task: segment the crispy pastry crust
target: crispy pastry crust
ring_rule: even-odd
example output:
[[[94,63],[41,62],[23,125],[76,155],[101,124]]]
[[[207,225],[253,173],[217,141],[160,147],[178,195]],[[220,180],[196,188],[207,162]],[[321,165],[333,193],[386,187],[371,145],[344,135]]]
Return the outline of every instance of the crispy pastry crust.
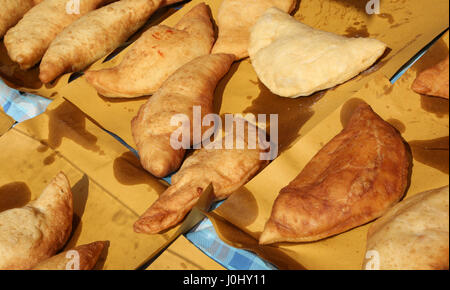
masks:
[[[449,270],[449,186],[444,187],[417,194],[401,202],[395,206],[379,219],[372,224],[369,230],[367,238],[367,251],[378,251],[379,265],[380,270]],[[366,259],[363,264],[363,269],[366,269],[367,264],[373,259]]]
[[[233,61],[233,55],[218,54],[203,56],[195,59],[179,69],[168,79],[157,93],[149,99],[147,103],[142,106],[138,114],[132,121],[132,131],[143,167],[157,177],[164,177],[179,168],[186,151],[182,148],[177,150],[172,147],[170,141],[171,136],[179,127],[170,125],[172,117],[178,114],[184,114],[189,117],[192,137],[193,106],[200,106],[202,111],[202,117],[213,112],[213,104],[214,92],[217,84],[228,71]]]
[[[260,170],[267,164],[267,161],[261,160],[260,154],[266,150],[259,149],[248,149],[248,135],[244,136],[236,136],[236,141],[240,140],[244,144],[245,149],[208,149],[204,148],[197,151],[186,159],[181,168],[172,178],[172,184],[159,198],[140,218],[134,225],[135,232],[139,233],[156,234],[178,224],[195,205],[203,192],[211,182],[214,190],[214,196],[216,200],[222,200],[228,197],[252,178]],[[225,139],[217,141],[225,145]]]
[[[159,0],[121,0],[92,11],[73,22],[70,26],[66,27],[52,42],[41,61],[39,78],[44,83],[49,83],[61,74],[81,70],[110,52],[124,42],[142,26],[147,20],[165,1]]]
[[[210,16],[210,9],[202,2],[186,14],[174,28],[163,25],[154,26],[146,31],[135,43],[119,65],[113,68],[96,71],[89,71],[85,73],[86,79],[102,96],[120,98],[132,98],[152,94],[156,92],[167,78],[183,65],[196,58],[210,53],[214,40],[214,31]]]
[[[10,28],[17,24],[20,19],[25,15],[25,13],[35,5],[35,0],[0,0],[0,38],[2,38]]]
[[[98,241],[88,244],[79,246],[71,250],[63,252],[44,261],[35,266],[32,270],[70,270],[71,262],[72,259],[74,259],[74,255],[72,255],[71,251],[75,251],[78,253],[79,261],[79,269],[73,269],[76,270],[92,270],[95,266],[103,250],[109,243],[105,241]]]
[[[309,27],[283,11],[276,8],[269,8],[252,28],[249,49],[249,54],[254,68],[259,78],[273,93],[283,97],[295,98],[301,96],[309,96],[315,92],[333,87],[347,81],[373,65],[383,54],[386,48],[385,44],[379,40],[368,38],[349,38]]]
[[[218,13],[217,22],[219,29],[219,35],[216,44],[214,45],[212,53],[221,53],[234,54],[238,60],[248,57],[248,51],[251,28],[264,13],[268,9],[272,7],[276,7],[286,12],[291,12],[295,7],[297,0],[223,0]]]
[[[20,65],[21,69],[29,69],[39,62],[48,48],[50,44],[61,31],[83,15],[95,9],[102,4],[111,0],[84,0],[80,2],[80,14],[68,14],[66,11],[67,0],[46,0],[30,9],[18,23],[6,33],[4,40],[4,44],[11,59]]]
[[[69,183],[65,175],[61,172],[56,176],[44,190],[38,199],[30,203],[25,207],[8,210],[0,213],[0,269],[30,269],[38,263],[52,256],[64,246],[71,234],[73,211],[72,194]]]
[[[449,99],[449,55],[447,58],[434,66],[420,73],[412,85],[412,89],[417,93]]]
[[[373,112],[367,104],[363,104],[357,107],[345,129],[328,143],[305,167],[301,173],[287,186],[281,190],[274,204],[271,216],[260,238],[260,244],[269,244],[282,241],[295,242],[305,242],[318,240],[338,234],[368,222],[380,216],[388,209],[399,201],[404,194],[407,186],[410,158],[400,134],[390,125]]]

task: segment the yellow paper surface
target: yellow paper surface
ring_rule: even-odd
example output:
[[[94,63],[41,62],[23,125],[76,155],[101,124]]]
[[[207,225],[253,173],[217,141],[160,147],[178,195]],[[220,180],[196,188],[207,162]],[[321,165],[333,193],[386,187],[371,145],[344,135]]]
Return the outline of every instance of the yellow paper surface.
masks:
[[[373,37],[385,42],[391,50],[385,59],[383,59],[384,64],[381,70],[388,79],[392,78],[397,71],[422,48],[424,47],[440,33],[449,27],[448,13],[450,2],[443,0],[422,1],[418,0],[408,1],[380,1],[380,14],[367,15],[366,6],[369,1],[361,0],[337,0],[333,1],[325,0],[316,0],[314,1],[301,1],[300,9],[296,17],[310,26],[352,37]]]
[[[115,197],[135,212],[141,214],[168,186],[162,181],[155,178],[142,169],[137,157],[110,135],[100,128],[72,104],[59,98],[49,105],[46,112],[31,120],[18,124],[14,129],[43,142],[44,143],[65,156],[77,167],[83,170],[93,179],[99,182],[108,191],[114,193]]]
[[[448,100],[416,94],[410,88],[418,72],[436,63],[448,54],[448,33],[433,46],[434,47],[392,86],[381,72],[347,101],[265,169],[256,177],[231,197],[220,207],[216,210],[216,214],[236,226],[254,239],[258,239],[270,215],[273,203],[280,190],[293,180],[317,152],[328,142],[340,132],[354,104],[362,100],[371,105],[375,112],[398,129],[402,136],[409,144],[414,157],[408,196],[427,190],[447,185],[449,176],[449,141],[448,137],[449,125]],[[296,254],[296,261],[308,269],[360,269],[365,251],[366,236],[369,225],[365,225],[339,235],[313,243],[283,243],[272,247],[291,251]],[[232,235],[228,235],[228,242],[237,246]],[[220,233],[222,229],[220,225],[215,228]],[[245,244],[241,247],[252,248]]]
[[[207,256],[185,238],[181,236],[165,251],[153,262],[147,270],[226,270],[221,266]]]
[[[9,130],[15,122],[11,117],[4,113],[4,112],[0,106],[0,136],[1,136]]]
[[[56,99],[49,107],[47,112],[35,118],[19,124],[0,138],[0,146],[2,153],[0,159],[0,184],[3,188],[0,198],[3,209],[19,206],[36,197],[56,173],[61,170],[67,174],[71,182],[74,193],[75,223],[74,234],[66,247],[69,248],[99,240],[110,240],[110,246],[103,269],[134,269],[143,263],[166,242],[176,229],[172,230],[160,235],[145,235],[133,233],[133,224],[147,207],[152,204],[165,189],[166,185],[154,178],[141,168],[138,159],[122,145],[92,122],[74,106],[62,99]],[[30,189],[17,194],[11,195],[11,184],[20,183],[22,189]],[[10,206],[4,204],[14,204]]]
[[[152,246],[155,242],[152,238],[135,234],[132,229],[132,225],[137,217],[136,213],[125,206],[110,193],[104,190],[100,184],[75,167],[61,155],[48,148],[46,152],[40,153],[45,148],[41,143],[13,129],[0,139],[0,147],[2,151],[0,158],[1,169],[0,180],[0,210],[6,210],[12,208],[24,206],[27,202],[38,197],[43,189],[48,183],[59,171],[63,171],[69,178],[74,196],[74,227],[72,235],[65,248],[66,249],[100,240],[108,240],[110,243],[102,269],[133,269],[146,258],[152,250]],[[47,164],[49,159],[53,160],[51,164]]]
[[[305,134],[338,107],[353,93],[371,79],[373,72],[379,69],[389,77],[425,45],[448,26],[448,20],[445,16],[448,10],[448,1],[434,0],[425,4],[420,0],[406,1],[382,1],[381,14],[369,16],[365,11],[366,1],[356,0],[351,1],[313,0],[302,0],[296,14],[296,18],[313,27],[349,36],[375,37],[387,43],[391,51],[380,62],[368,71],[348,82],[333,89],[305,98],[291,99],[281,98],[273,94],[259,82],[249,59],[234,64],[229,72],[219,84],[215,94],[214,110],[221,114],[230,113],[279,114],[280,151],[288,149],[300,136]],[[148,97],[131,100],[101,98],[83,77],[76,80],[58,92],[77,106],[106,129],[118,135],[130,146],[136,146],[131,134],[130,125],[131,119],[136,115],[141,105],[145,103]],[[161,22],[167,25],[173,25],[194,6],[203,1],[193,0],[187,4],[180,10]],[[105,64],[100,61],[93,65],[91,69],[95,70],[117,65],[129,48]],[[215,18],[221,1],[204,1],[209,5]]]

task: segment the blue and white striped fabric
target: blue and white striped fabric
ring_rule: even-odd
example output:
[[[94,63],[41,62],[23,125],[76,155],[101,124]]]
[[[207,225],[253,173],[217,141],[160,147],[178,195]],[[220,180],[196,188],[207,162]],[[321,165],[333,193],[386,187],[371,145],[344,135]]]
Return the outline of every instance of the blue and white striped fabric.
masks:
[[[192,231],[186,234],[186,238],[211,258],[224,267],[231,270],[269,270],[276,269],[274,266],[264,261],[254,254],[244,250],[234,248],[222,242],[216,233],[212,224],[208,219],[204,219],[200,224],[195,227]],[[32,118],[44,112],[47,107],[52,101],[35,95],[20,92],[10,88],[0,79],[0,105],[8,115],[18,122],[22,122]],[[117,135],[110,134],[126,146],[136,154],[136,151],[123,142]],[[164,180],[170,183],[170,177]]]
[[[234,248],[231,247],[218,238],[213,225],[209,219],[205,219],[190,232],[186,234],[186,238],[190,241],[204,253],[227,269],[232,270],[276,270],[277,268],[273,265],[263,260],[254,254],[248,251]]]
[[[46,99],[42,97],[25,93],[20,92],[16,90],[9,88],[0,78],[0,105],[6,113],[18,122],[22,122],[26,120],[30,119],[44,112],[47,106],[50,104],[51,100]]]

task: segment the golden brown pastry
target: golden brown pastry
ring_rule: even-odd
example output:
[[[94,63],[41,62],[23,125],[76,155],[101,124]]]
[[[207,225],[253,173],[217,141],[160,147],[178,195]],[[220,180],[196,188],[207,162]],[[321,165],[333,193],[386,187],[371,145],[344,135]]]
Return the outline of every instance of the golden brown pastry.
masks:
[[[412,89],[417,93],[449,99],[449,55],[447,58],[434,66],[420,73],[412,85]]]
[[[19,20],[24,16],[24,14],[36,4],[40,2],[39,0],[0,0],[0,39],[4,36],[8,29],[16,25]]]
[[[228,197],[247,182],[261,169],[268,163],[261,158],[261,153],[264,152],[259,145],[254,149],[249,149],[248,142],[248,134],[243,136],[237,135],[234,140],[235,144],[232,149],[228,149],[223,145],[221,149],[209,149],[203,148],[197,151],[186,159],[181,168],[172,178],[172,184],[159,198],[140,218],[134,225],[135,232],[139,233],[154,234],[165,230],[181,222],[186,215],[195,205],[204,190],[212,183],[214,191],[214,196],[216,200],[222,200]],[[236,143],[239,141],[244,143],[243,149],[237,149]],[[225,137],[217,141],[225,144]],[[245,126],[251,126],[246,123]]]
[[[449,186],[432,190],[415,195],[401,202],[392,208],[384,215],[372,224],[368,232],[367,249],[368,255],[363,264],[363,269],[392,270],[449,270]]]
[[[217,24],[219,28],[219,35],[216,44],[214,45],[212,53],[223,53],[234,54],[237,60],[248,57],[248,51],[250,35],[250,29],[264,13],[268,9],[272,7],[276,7],[286,12],[290,12],[294,9],[297,2],[296,0],[223,0],[218,13]]]
[[[376,115],[367,104],[361,104],[356,108],[344,130],[319,151],[315,157],[308,163],[302,171],[289,185],[282,189],[274,204],[271,215],[260,238],[260,244],[268,244],[285,241],[290,242],[305,242],[314,241],[335,235],[366,223],[380,216],[388,209],[399,201],[404,194],[407,184],[410,159],[403,141],[399,133],[389,124]]]
[[[333,87],[354,77],[374,64],[383,54],[386,48],[385,44],[379,40],[368,38],[349,38],[312,28],[298,21],[287,13],[276,8],[269,8],[257,22],[252,29],[250,38],[249,53],[252,64],[259,78],[273,93],[283,97],[291,98],[310,95],[315,92]]]
[[[96,71],[89,71],[85,73],[86,80],[102,95],[107,97],[130,98],[153,94],[159,89],[165,80],[179,68],[193,59],[210,53],[214,40],[214,31],[210,17],[210,11],[207,5],[201,3],[195,7],[181,19],[179,23],[173,28],[163,25],[154,26],[148,30],[138,39],[119,65],[113,68]]]
[[[69,182],[63,173],[59,173],[44,190],[39,198],[22,208],[11,209],[0,213],[0,269],[30,269],[38,263],[52,256],[64,246],[68,239],[71,232],[73,212],[72,195]]]
[[[161,5],[167,3],[162,0],[122,0],[100,8],[85,15],[74,22],[60,33],[52,42],[44,56],[40,65],[40,73],[39,78],[44,83],[49,83],[63,73],[77,71],[81,70],[110,52],[124,42],[142,26],[148,19]]]
[[[50,44],[59,33],[66,27],[86,13],[95,9],[102,4],[111,0],[86,0],[80,1],[80,14],[67,14],[66,8],[69,0],[46,0],[41,3],[31,8],[19,22],[19,23],[8,31],[5,36],[4,41],[8,54],[13,61],[19,64],[22,69],[28,69],[32,67],[40,61]]]
[[[108,244],[108,242],[102,241],[99,241],[88,244],[79,246],[69,251],[65,251],[46,260],[42,262],[35,266],[32,270],[92,270],[95,266],[103,250]]]
[[[232,55],[222,54],[216,54],[199,57],[180,68],[166,81],[158,92],[149,99],[147,103],[142,106],[137,116],[132,121],[132,132],[143,167],[157,177],[165,177],[179,168],[186,152],[183,148],[176,150],[171,145],[170,139],[173,132],[177,130],[178,126],[171,126],[171,118],[178,114],[184,114],[189,117],[191,124],[191,137],[193,126],[193,106],[200,106],[202,117],[213,112],[213,104],[214,92],[217,84],[228,71],[234,59]],[[192,137],[189,145],[192,145]]]

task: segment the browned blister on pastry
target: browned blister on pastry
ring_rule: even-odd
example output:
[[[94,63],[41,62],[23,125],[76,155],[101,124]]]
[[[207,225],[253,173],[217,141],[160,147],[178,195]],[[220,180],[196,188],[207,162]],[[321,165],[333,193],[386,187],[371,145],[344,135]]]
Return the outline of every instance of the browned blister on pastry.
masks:
[[[434,66],[420,73],[412,85],[412,89],[417,93],[449,99],[449,55],[447,58]]]
[[[268,163],[260,156],[264,151],[259,145],[253,148],[257,149],[250,149],[248,136],[237,135],[234,140],[236,142],[232,149],[226,149],[224,144],[221,149],[204,148],[197,151],[185,160],[180,170],[172,178],[172,184],[159,198],[140,218],[134,225],[135,231],[139,233],[155,234],[165,230],[181,222],[186,215],[196,204],[204,190],[212,183],[214,191],[214,198],[217,200],[222,200],[228,197],[252,178],[260,170]],[[240,147],[236,147],[237,142],[244,144],[243,149],[235,149]],[[225,136],[223,139],[216,141],[225,144]],[[254,126],[245,124],[245,126]]]
[[[13,61],[19,64],[22,69],[29,69],[39,62],[48,48],[50,44],[63,29],[82,16],[90,11],[111,0],[86,0],[80,1],[79,13],[68,13],[67,8],[68,0],[46,0],[35,6],[28,11],[18,24],[9,30],[6,34],[4,39],[4,43],[10,57]]]
[[[223,0],[218,12],[217,23],[219,29],[219,33],[217,41],[213,48],[212,53],[223,53],[234,54],[237,60],[248,57],[248,51],[250,36],[250,31],[252,27],[268,8],[276,7],[285,12],[291,12],[295,7],[297,0]]]
[[[372,270],[449,270],[449,186],[445,187],[436,189],[417,194],[402,201],[373,223],[368,231],[366,259],[363,263],[363,269]]]
[[[305,167],[302,171],[289,185],[282,189],[274,204],[271,215],[260,238],[260,244],[267,244],[284,241],[293,242],[303,242],[314,241],[338,234],[366,223],[380,216],[389,208],[399,201],[404,195],[408,180],[410,158],[400,134],[390,125],[373,112],[368,104],[362,104],[357,107],[345,129],[324,147],[317,154]]]
[[[186,14],[174,28],[163,25],[154,26],[146,31],[133,45],[120,64],[113,68],[96,71],[89,71],[85,73],[86,80],[102,95],[107,97],[130,98],[153,94],[158,90],[166,79],[179,68],[193,59],[210,53],[214,40],[214,31],[210,17],[210,9],[202,2]]]
[[[103,250],[109,243],[105,241],[98,241],[88,244],[79,246],[71,250],[65,251],[46,260],[42,262],[35,266],[32,270],[92,270],[95,266]]]
[[[40,73],[39,78],[44,83],[49,83],[61,74],[81,70],[112,51],[124,42],[140,28],[156,10],[166,3],[166,1],[160,0],[121,0],[100,8],[85,15],[74,22],[60,33],[53,41],[44,56],[40,65]]]
[[[195,59],[177,70],[149,100],[140,108],[138,115],[132,120],[132,131],[143,167],[157,177],[165,177],[179,168],[185,153],[184,148],[174,149],[170,139],[172,134],[179,128],[177,123],[170,124],[172,119],[176,114],[183,114],[189,118],[191,133],[193,129],[192,123],[193,119],[194,106],[201,108],[201,117],[213,112],[213,106],[214,92],[217,84],[228,71],[234,59],[232,55],[222,54],[206,55]],[[192,145],[193,137],[191,143],[187,145]]]
[[[0,38],[2,38],[8,30],[12,27],[17,24],[17,23],[24,15],[27,11],[40,2],[39,0],[0,0]]]
[[[64,246],[70,235],[72,227],[73,208],[72,195],[69,182],[63,173],[59,173],[44,190],[39,198],[24,207],[8,210],[0,213],[0,269],[30,269],[38,263],[52,256]]]

